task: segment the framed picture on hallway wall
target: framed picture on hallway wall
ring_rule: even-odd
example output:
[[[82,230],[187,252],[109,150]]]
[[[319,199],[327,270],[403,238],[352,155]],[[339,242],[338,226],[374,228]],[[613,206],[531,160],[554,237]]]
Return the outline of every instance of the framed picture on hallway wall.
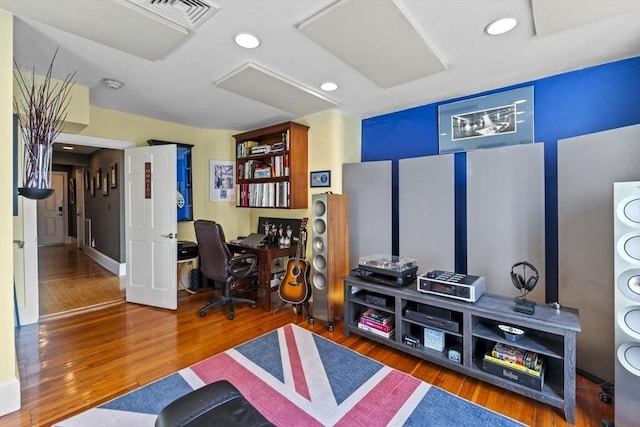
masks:
[[[110,184],[111,188],[117,188],[117,163],[115,163],[115,164],[111,166],[110,177]]]
[[[107,196],[108,195],[109,183],[108,185],[109,177],[109,173],[104,173],[102,177],[102,194],[103,196]]]

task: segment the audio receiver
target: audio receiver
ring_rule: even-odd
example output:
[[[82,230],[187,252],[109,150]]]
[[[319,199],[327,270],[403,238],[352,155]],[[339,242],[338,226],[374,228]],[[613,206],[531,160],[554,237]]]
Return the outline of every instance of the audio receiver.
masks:
[[[485,291],[485,278],[483,277],[463,274],[438,270],[432,270],[424,274],[418,276],[417,290],[421,292],[452,298],[469,302],[476,302]]]

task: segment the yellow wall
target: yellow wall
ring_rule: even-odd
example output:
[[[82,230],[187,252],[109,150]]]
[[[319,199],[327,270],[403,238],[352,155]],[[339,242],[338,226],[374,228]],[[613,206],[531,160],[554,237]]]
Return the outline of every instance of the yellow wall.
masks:
[[[225,233],[231,237],[248,231],[249,213],[235,208],[235,203],[227,202],[209,202],[209,160],[233,160],[235,155],[233,135],[235,131],[202,129],[95,107],[90,108],[90,125],[79,134],[134,142],[139,146],[146,146],[149,139],[155,139],[194,145],[192,152],[192,163],[194,219],[210,219],[221,223],[225,228]],[[178,239],[196,241],[192,222],[178,223]]]
[[[331,170],[331,187],[325,188],[309,188],[308,203],[308,209],[286,210],[262,209],[244,209],[252,212],[249,224],[251,228],[248,232],[256,232],[259,216],[269,217],[292,218],[311,218],[311,200],[313,194],[329,191],[338,194],[342,194],[342,164],[347,163],[355,163],[360,161],[361,143],[361,121],[337,111],[332,110],[305,117],[295,121],[310,127],[308,138],[309,143],[308,166],[309,172]],[[307,258],[311,257],[311,247],[307,244]]]
[[[194,145],[192,156],[194,219],[212,219],[223,225],[227,238],[232,238],[238,235],[245,235],[255,230],[259,216],[276,216],[286,218],[296,218],[309,217],[311,210],[235,209],[235,202],[210,202],[209,197],[209,160],[234,160],[235,148],[233,136],[238,131],[205,129],[196,128],[96,107],[90,107],[90,125],[79,134],[134,142],[139,146],[146,145],[149,138],[190,144]],[[320,190],[338,193],[342,192],[342,164],[360,161],[361,121],[336,111],[329,111],[306,117],[295,121],[310,126],[309,135],[309,171],[318,170],[332,170],[332,187]],[[195,241],[192,222],[178,224],[179,239]],[[309,207],[313,190],[309,189]]]
[[[15,403],[19,404],[19,388],[14,335],[14,317],[13,264],[12,256],[6,256],[13,253],[13,169],[12,112],[13,50],[13,15],[0,11],[0,237],[0,254],[5,255],[0,257],[0,399],[6,401],[0,403],[0,415],[9,411],[16,410]],[[8,402],[4,399],[10,399],[6,385],[13,383],[17,388],[18,394],[13,396],[13,402]]]
[[[87,87],[74,84],[69,91],[69,103],[66,110],[66,117],[62,131],[66,133],[78,133],[89,124],[89,88]],[[37,87],[40,87],[44,81],[44,77],[39,75],[33,76],[31,71],[24,69],[21,63],[21,73],[28,86],[33,78]],[[16,79],[14,79],[13,91],[20,105],[24,105],[22,93]],[[61,80],[51,79],[52,84],[62,85]],[[21,107],[21,111],[25,110]]]
[[[209,160],[234,160],[235,150],[233,136],[237,131],[225,130],[201,129],[91,106],[88,108],[89,125],[77,133],[81,135],[129,141],[144,147],[150,138],[194,145],[192,159],[194,218],[211,219],[222,223],[228,238],[254,231],[259,216],[279,216],[285,218],[310,217],[310,210],[237,209],[234,202],[210,202],[209,197]],[[21,236],[21,217],[12,218],[13,185],[11,176],[12,170],[12,69],[12,16],[0,12],[0,205],[4,207],[0,212],[0,253],[12,253],[12,236]],[[309,125],[309,170],[332,170],[332,187],[326,189],[340,194],[342,188],[342,164],[360,161],[360,121],[335,111],[330,111],[306,117],[296,121]],[[3,381],[18,379],[15,352],[13,306],[13,267],[11,258],[0,256],[0,387]],[[192,222],[178,224],[178,233],[181,240],[196,240]],[[310,188],[309,197],[309,207],[312,193]],[[82,111],[73,113],[83,116]]]

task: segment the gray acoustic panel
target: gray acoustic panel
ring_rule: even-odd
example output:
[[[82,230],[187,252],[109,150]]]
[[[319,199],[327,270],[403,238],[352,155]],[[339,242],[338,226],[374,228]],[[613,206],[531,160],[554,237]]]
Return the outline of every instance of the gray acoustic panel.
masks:
[[[577,337],[577,367],[608,382],[614,382],[614,287],[613,280],[614,274],[613,191],[613,182],[640,181],[640,124],[558,141],[558,231],[559,299],[561,304],[579,308],[582,331]]]
[[[444,155],[401,159],[399,165],[399,255],[417,259],[420,273],[433,269],[453,271],[455,267],[455,208],[454,157],[452,153]]]
[[[375,162],[343,164],[343,194],[349,195],[349,210],[350,268],[357,268],[359,257],[374,254],[391,254],[392,248],[392,183],[391,174],[392,168],[391,161],[379,161]]]
[[[527,261],[537,268],[540,278],[534,290],[527,297],[538,302],[545,302],[545,256],[544,149],[543,144],[529,144],[474,151],[467,153],[467,207],[468,273],[486,277],[486,292],[508,296],[519,296],[520,292],[513,286],[510,275],[511,268],[516,262]],[[532,273],[526,270],[527,277]]]

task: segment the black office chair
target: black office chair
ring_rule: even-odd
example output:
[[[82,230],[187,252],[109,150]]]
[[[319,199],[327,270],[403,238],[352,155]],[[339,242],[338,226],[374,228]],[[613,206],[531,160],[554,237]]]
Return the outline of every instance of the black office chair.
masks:
[[[244,254],[233,256],[227,246],[223,230],[220,224],[213,221],[203,220],[197,220],[194,224],[199,251],[199,268],[203,277],[213,281],[222,282],[224,287],[224,296],[210,299],[208,303],[200,310],[200,315],[205,316],[208,309],[219,305],[226,304],[228,309],[228,319],[233,321],[234,315],[233,302],[240,302],[249,303],[253,309],[257,303],[253,300],[231,296],[232,285],[240,279],[251,278],[254,285],[257,281],[258,269],[258,256],[254,254]]]

